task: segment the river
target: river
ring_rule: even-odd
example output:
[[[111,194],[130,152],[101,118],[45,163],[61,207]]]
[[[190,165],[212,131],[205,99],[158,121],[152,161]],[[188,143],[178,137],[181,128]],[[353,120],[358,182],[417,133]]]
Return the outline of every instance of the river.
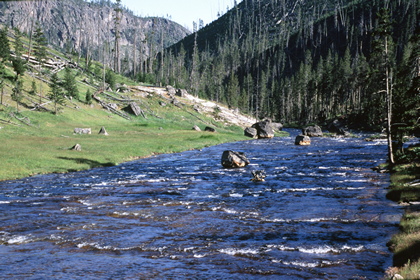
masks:
[[[397,205],[385,198],[390,175],[375,172],[370,169],[386,160],[386,143],[381,141],[366,142],[362,136],[355,138],[312,138],[312,146],[294,146],[294,140],[298,130],[288,130],[292,136],[265,140],[254,140],[225,144],[176,154],[160,155],[115,166],[73,173],[45,175],[11,181],[0,182],[0,279],[312,279],[381,279],[387,267],[392,266],[392,256],[385,244],[397,230],[402,211]],[[219,161],[224,150],[243,151],[252,163],[244,169],[224,169]],[[251,182],[251,170],[265,170],[267,177],[265,182]]]

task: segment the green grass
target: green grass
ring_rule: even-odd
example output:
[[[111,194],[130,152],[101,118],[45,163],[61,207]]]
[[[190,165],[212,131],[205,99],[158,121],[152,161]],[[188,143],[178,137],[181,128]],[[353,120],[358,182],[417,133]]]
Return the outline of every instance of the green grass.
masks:
[[[10,99],[11,87],[6,87],[3,105],[0,105],[0,120],[9,121],[13,123],[0,122],[0,180],[14,179],[39,174],[76,171],[97,167],[117,165],[123,162],[156,154],[179,152],[192,149],[197,149],[221,143],[248,139],[243,136],[243,130],[238,127],[226,127],[221,123],[215,122],[212,118],[201,115],[195,112],[192,106],[185,106],[181,109],[170,104],[164,107],[159,104],[161,97],[155,96],[139,100],[139,104],[145,109],[147,119],[131,115],[131,120],[127,120],[104,109],[97,102],[90,106],[78,101],[68,101],[57,116],[50,112],[31,111],[31,102],[26,97],[23,101],[28,107],[20,105],[20,113],[16,112],[16,103]],[[203,129],[207,126],[212,126],[216,128],[216,133],[192,131],[193,125],[198,125]],[[79,135],[73,134],[74,128],[92,128],[92,135]],[[20,118],[25,118],[31,125],[26,125],[11,116],[12,112]],[[32,78],[25,77],[25,91],[29,91]],[[70,150],[75,144],[79,144],[83,147],[81,152]],[[104,126],[110,135],[106,136],[97,134]],[[49,85],[43,84],[44,93],[49,90]],[[79,84],[79,91],[84,94],[83,84]],[[52,103],[45,106],[52,109]],[[102,100],[106,101],[105,97],[101,96]],[[44,98],[42,102],[49,102]],[[80,100],[85,100],[83,95]]]
[[[420,185],[411,183],[420,178],[420,165],[417,159],[413,158],[408,161],[401,162],[392,168],[391,179],[391,185],[387,197],[406,206],[405,213],[400,223],[400,232],[392,237],[388,245],[394,254],[393,260],[395,268],[389,278],[392,279],[392,274],[398,273],[406,279],[420,279],[420,205],[413,203],[420,201]],[[407,155],[411,151],[406,151]]]
[[[116,165],[129,160],[145,157],[155,154],[180,152],[185,150],[196,149],[225,142],[243,140],[244,136],[230,130],[219,130],[215,133],[193,131],[186,123],[174,121],[179,115],[175,111],[172,120],[149,119],[151,120],[136,119],[132,121],[128,121],[117,116],[112,115],[101,109],[87,111],[64,113],[56,116],[50,113],[23,112],[19,115],[29,118],[34,126],[22,125],[18,126],[6,125],[0,131],[0,159],[0,180],[11,179],[45,173],[77,171],[95,167]],[[92,128],[92,135],[77,135],[72,133],[76,127]],[[80,152],[69,150],[76,144],[80,144],[83,148]],[[107,129],[108,136],[97,134],[103,125]]]
[[[18,107],[11,97],[15,74],[10,62],[6,62],[6,76],[3,99],[0,107],[0,180],[14,179],[39,174],[76,171],[105,166],[117,165],[123,162],[162,153],[172,153],[201,148],[222,143],[250,139],[243,136],[243,130],[239,127],[231,126],[225,127],[221,122],[217,122],[210,116],[201,115],[194,110],[192,105],[183,105],[179,108],[157,94],[143,98],[131,92],[118,94],[111,92],[106,92],[119,99],[123,98],[136,99],[139,105],[144,111],[147,118],[132,116],[130,120],[125,119],[104,109],[95,100],[91,106],[84,103],[86,91],[95,93],[103,83],[102,78],[103,66],[96,61],[90,69],[98,75],[87,74],[80,69],[72,69],[71,73],[76,77],[80,100],[67,100],[65,106],[61,106],[57,115],[50,112],[33,110],[35,103],[42,103],[46,109],[53,111],[53,104],[46,98],[51,90],[48,83],[50,71],[43,68],[42,79],[33,78],[27,73],[22,77],[24,98]],[[116,83],[120,85],[137,85],[136,82],[120,75],[115,75]],[[73,133],[74,128],[92,128],[92,135],[77,135]],[[203,130],[207,125],[216,129],[216,133],[192,131],[193,125],[197,125]],[[116,103],[122,109],[129,104],[119,103],[108,98],[104,95],[100,95],[101,100],[108,103]],[[72,57],[81,67],[85,66],[85,60]],[[109,135],[98,135],[100,128],[105,127]],[[70,150],[76,144],[81,144],[82,151]],[[37,95],[31,95],[33,81],[36,85]],[[29,42],[28,38],[23,37],[22,41],[28,46]],[[66,57],[55,50],[49,50],[58,55]],[[62,79],[65,71],[60,71],[59,75]],[[161,101],[165,102],[167,106],[160,106]],[[93,85],[87,85],[84,80],[88,81]],[[31,69],[37,74],[39,69]],[[17,120],[13,114],[25,122]]]

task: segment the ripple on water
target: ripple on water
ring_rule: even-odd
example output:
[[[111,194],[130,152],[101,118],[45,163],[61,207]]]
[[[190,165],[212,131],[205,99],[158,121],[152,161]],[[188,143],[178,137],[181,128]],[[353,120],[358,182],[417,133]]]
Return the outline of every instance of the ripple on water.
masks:
[[[68,279],[76,275],[83,279],[164,279],[358,279],[379,279],[393,259],[385,244],[396,229],[400,210],[385,199],[384,189],[389,182],[388,175],[375,173],[370,168],[386,157],[386,142],[365,142],[355,138],[318,138],[308,147],[295,147],[293,135],[301,132],[292,130],[292,137],[229,143],[196,151],[152,157],[115,166],[68,174],[55,174],[0,183],[0,261],[4,264],[0,272],[0,278],[10,278],[12,274],[18,279],[46,279],[54,276],[58,279]],[[251,161],[250,165],[241,169],[223,169],[220,164],[220,157],[224,150],[244,151]],[[265,170],[267,174],[266,182],[256,183],[250,181],[252,170]],[[19,272],[14,271],[18,264]]]

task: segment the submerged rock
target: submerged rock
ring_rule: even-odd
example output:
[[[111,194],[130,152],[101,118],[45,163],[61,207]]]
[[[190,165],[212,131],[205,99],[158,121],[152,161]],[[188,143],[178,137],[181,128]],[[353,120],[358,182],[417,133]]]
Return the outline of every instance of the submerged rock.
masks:
[[[258,182],[264,182],[266,177],[266,174],[264,170],[254,170],[256,171],[252,171],[253,179],[252,177],[251,181]]]
[[[227,150],[228,151],[224,151],[221,159],[221,163],[223,167],[228,168],[239,168],[247,166],[250,162],[249,161],[246,157],[244,153]]]

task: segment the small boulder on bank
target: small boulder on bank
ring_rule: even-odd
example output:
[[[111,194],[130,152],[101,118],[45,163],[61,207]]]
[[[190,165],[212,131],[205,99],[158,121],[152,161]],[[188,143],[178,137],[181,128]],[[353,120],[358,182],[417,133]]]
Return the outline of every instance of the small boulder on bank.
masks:
[[[228,151],[224,151],[221,159],[221,163],[223,167],[228,168],[239,168],[247,166],[250,162],[249,161],[246,157],[244,153],[227,150]]]
[[[311,137],[322,137],[323,135],[322,129],[318,126],[316,125],[312,126],[309,126],[305,128],[302,129],[302,134]]]
[[[175,88],[171,86],[167,86],[168,95],[173,98],[176,94],[176,90]]]
[[[105,128],[106,127],[102,127],[99,132],[100,135],[103,135],[108,136],[109,135]]]
[[[200,133],[201,129],[196,125],[194,125],[192,129],[192,130],[199,131]]]
[[[74,134],[91,134],[91,128],[75,128],[74,130]]]
[[[212,132],[213,133],[217,131],[213,128],[211,127],[210,127],[206,127],[205,130],[207,132]]]
[[[182,97],[186,97],[188,94],[187,90],[183,89],[178,89],[176,92],[176,96]]]
[[[309,136],[303,135],[298,135],[295,140],[295,145],[307,146],[311,144],[311,140]]]
[[[80,144],[78,144],[74,145],[71,149],[71,150],[78,151],[82,151],[82,148]]]

